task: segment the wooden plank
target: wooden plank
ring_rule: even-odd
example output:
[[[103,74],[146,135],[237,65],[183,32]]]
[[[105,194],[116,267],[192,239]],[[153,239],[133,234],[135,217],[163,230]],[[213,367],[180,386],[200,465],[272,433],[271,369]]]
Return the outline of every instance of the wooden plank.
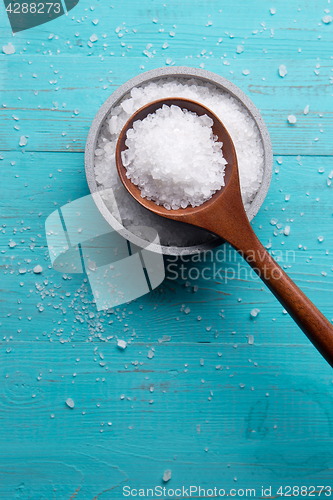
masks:
[[[2,331],[7,335],[14,332],[25,340],[29,339],[33,324],[36,338],[47,340],[52,331],[52,338],[67,339],[73,334],[82,340],[91,332],[94,337],[100,332],[99,327],[91,327],[88,311],[95,311],[89,284],[83,281],[85,275],[73,275],[63,280],[63,274],[47,268],[50,264],[44,228],[44,223],[49,214],[74,198],[88,194],[83,168],[83,155],[59,153],[8,153],[2,162],[3,200],[6,210],[1,212],[0,219],[4,224],[0,238],[1,289],[9,291],[2,295]],[[161,338],[161,331],[166,331],[174,340],[212,342],[226,333],[229,343],[246,344],[250,334],[260,343],[307,343],[306,339],[283,311],[281,306],[230,247],[221,247],[210,254],[198,258],[165,259],[167,278],[157,290],[131,304],[132,315],[126,314],[130,335],[134,328],[141,341],[148,336],[155,339]],[[283,157],[281,166],[275,157],[274,164],[280,171],[274,174],[268,196],[253,224],[260,239],[280,261],[290,275],[328,317],[333,319],[329,299],[333,290],[333,278],[330,251],[333,243],[332,236],[331,186],[327,185],[327,177],[331,170],[331,160],[326,157]],[[105,324],[101,325],[102,331],[114,331],[124,333],[123,321],[119,322],[114,315],[100,314]],[[70,307],[75,293],[84,293],[84,303],[79,302],[79,313]],[[250,311],[257,307],[262,311],[256,320],[250,320]],[[39,277],[31,271],[39,263],[45,271]],[[40,298],[45,292],[36,290],[36,283],[40,284],[50,295]],[[287,225],[291,227],[289,237],[282,233]],[[8,247],[11,239],[17,244],[14,248]],[[20,275],[19,268],[26,268],[26,274]],[[37,304],[42,304],[45,311],[39,312]],[[185,307],[190,308],[190,314],[184,314]],[[321,236],[325,237],[322,243],[317,239]],[[285,200],[286,195],[290,195],[289,201]],[[273,219],[278,222],[272,226]],[[107,325],[113,319],[112,326]],[[82,318],[83,324],[76,317]]]
[[[60,56],[51,58],[53,68],[50,68],[50,60],[41,67],[40,56],[28,56],[34,64],[30,65],[19,56],[8,61],[4,70],[2,88],[2,104],[7,106],[1,110],[2,118],[0,131],[2,136],[2,150],[20,150],[19,143],[21,135],[28,135],[28,144],[24,149],[28,151],[84,151],[87,134],[91,123],[100,106],[113,91],[130,78],[141,72],[140,65],[144,64],[146,70],[166,65],[165,58],[157,57],[150,59],[139,57],[116,58],[109,56],[102,61],[95,57],[89,57],[89,74],[80,59],[73,61],[67,56]],[[332,154],[332,143],[329,139],[332,135],[333,98],[333,88],[330,83],[332,60],[321,61],[320,75],[314,74],[316,60],[292,59],[288,61],[268,58],[259,59],[227,59],[231,66],[225,66],[220,58],[212,58],[204,61],[205,69],[226,77],[240,87],[253,101],[260,110],[270,132],[274,153],[279,154],[296,155],[301,154],[314,155],[318,154],[325,155]],[[172,60],[177,65],[185,65],[198,68],[202,60],[195,58],[186,58],[178,56]],[[278,68],[282,61],[289,67],[289,74],[283,79],[278,74]],[[297,119],[296,125],[290,125],[287,120],[288,114],[294,114]],[[64,77],[61,81],[58,75],[54,75],[54,68],[62,68],[60,76]],[[309,113],[305,116],[303,111],[307,105],[311,106]],[[248,68],[251,74],[244,76],[242,72]],[[50,85],[49,80],[58,82]],[[38,78],[31,77],[38,72]],[[18,126],[20,130],[15,130],[13,126]]]
[[[165,469],[172,469],[172,480],[166,486],[170,488],[195,485],[207,488],[217,486],[224,488],[255,488],[259,499],[262,484],[270,486],[276,491],[281,484],[304,485],[330,484],[332,463],[331,378],[330,368],[313,356],[311,346],[246,346],[243,350],[219,343],[214,345],[164,344],[133,344],[122,353],[112,344],[51,344],[32,342],[12,342],[12,352],[5,353],[6,343],[0,343],[0,358],[3,369],[3,388],[0,400],[1,428],[10,430],[11,443],[2,435],[1,446],[5,460],[0,467],[0,484],[3,494],[10,498],[13,491],[32,495],[37,489],[42,498],[68,498],[78,489],[78,497],[91,500],[100,494],[102,498],[121,498],[124,484],[134,488],[150,488],[163,484],[161,478]],[[151,361],[147,357],[148,346],[156,346],[156,355]],[[69,396],[75,401],[73,411],[64,403]],[[100,351],[107,363],[105,367],[99,367]],[[223,364],[224,370],[215,370],[216,363]],[[132,364],[136,359],[140,363],[136,369]],[[290,433],[295,446],[290,447]],[[14,427],[11,422],[21,422]]]

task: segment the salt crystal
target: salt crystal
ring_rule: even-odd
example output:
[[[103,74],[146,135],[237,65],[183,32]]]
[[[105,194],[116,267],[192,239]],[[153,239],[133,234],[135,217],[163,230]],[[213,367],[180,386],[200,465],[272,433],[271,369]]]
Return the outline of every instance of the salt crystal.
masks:
[[[171,470],[169,469],[165,471],[163,475],[163,480],[164,482],[168,482],[171,478]]]
[[[321,242],[325,239],[324,238],[323,236],[319,236],[318,238],[319,242]]]
[[[246,70],[243,70],[243,75],[247,76],[248,74],[249,76],[250,72],[248,69],[244,69]]]
[[[19,143],[19,146],[25,146],[27,143],[27,138],[25,136],[21,136]]]
[[[305,105],[307,106],[305,107],[303,112],[305,116],[306,115],[309,113],[309,105]]]
[[[162,47],[164,49],[168,48],[168,46],[169,46],[167,42],[165,42]]]
[[[254,337],[253,335],[249,335],[248,338],[248,344],[253,345],[254,343]]]
[[[333,16],[327,15],[323,17],[322,20],[325,24],[327,24],[331,23],[333,19],[332,17]]]
[[[149,349],[147,357],[150,359],[152,359],[154,356],[154,351],[150,350]]]
[[[172,60],[171,58],[167,58],[166,60],[166,64],[169,65],[171,64]]]
[[[117,116],[112,116],[109,122],[109,128],[110,134],[116,134],[118,129],[118,128],[117,124],[118,120]],[[103,152],[104,155],[104,150],[102,150]]]
[[[41,266],[39,265],[37,265],[33,270],[34,273],[36,274],[40,274],[43,270]]]
[[[279,67],[279,73],[280,77],[284,78],[287,74],[287,70],[285,65],[283,64],[282,63]]]
[[[90,41],[93,42],[97,41],[98,39],[97,35],[95,34],[94,34],[90,36]]]
[[[25,274],[26,273],[26,269],[24,268],[20,268],[19,271],[20,274]]]
[[[276,13],[276,9],[275,8],[271,8],[270,11],[271,15],[274,15]]]
[[[255,308],[253,309],[252,309],[250,313],[251,317],[255,318],[259,314],[260,310],[261,309]]]
[[[184,311],[184,312],[186,315],[190,313],[190,309],[188,306]]]
[[[285,196],[285,201],[289,201],[290,200],[290,196],[291,195],[287,194]]]
[[[9,41],[8,45],[4,45],[3,48],[3,52],[8,55],[14,54],[15,53],[15,49],[12,43],[10,42]]]
[[[99,21],[98,19],[94,19],[93,21],[92,19],[92,22],[95,26],[96,25],[100,22]]]
[[[241,389],[245,388],[245,384],[244,383],[240,383],[239,385]]]
[[[241,53],[245,50],[244,49],[243,45],[238,45],[236,51],[239,55]]]
[[[70,398],[69,397],[66,401],[67,406],[72,409],[73,409],[75,405],[73,400]]]
[[[127,342],[123,340],[119,339],[117,339],[117,345],[119,348],[124,350],[127,346]]]
[[[288,115],[288,122],[291,124],[295,124],[297,120],[296,117],[297,116],[292,115]]]
[[[286,226],[284,230],[284,235],[288,236],[290,233],[290,226]]]

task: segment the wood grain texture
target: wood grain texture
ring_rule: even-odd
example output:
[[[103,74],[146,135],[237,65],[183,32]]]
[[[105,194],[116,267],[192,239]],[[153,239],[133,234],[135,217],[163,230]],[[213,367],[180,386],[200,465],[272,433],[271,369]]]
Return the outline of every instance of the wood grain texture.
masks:
[[[250,275],[250,268],[227,246],[215,250],[206,262],[166,260],[167,277],[156,290],[111,313],[97,313],[85,274],[65,275],[50,269],[44,225],[48,215],[69,201],[89,194],[84,172],[83,151],[90,123],[99,108],[112,91],[137,73],[169,63],[209,69],[233,81],[255,102],[267,123],[274,147],[274,172],[269,193],[253,224],[256,234],[295,282],[332,322],[333,275],[332,186],[327,184],[332,167],[332,51],[333,25],[322,22],[328,2],[264,1],[207,2],[141,1],[89,2],[82,0],[68,15],[12,37],[4,7],[0,6],[0,48],[11,40],[17,52],[11,56],[0,54],[0,263],[0,498],[6,500],[97,500],[123,499],[123,486],[148,489],[158,485],[175,488],[193,484],[205,488],[256,488],[255,498],[261,498],[261,486],[272,486],[272,494],[280,486],[332,485],[333,454],[332,371],[270,293]],[[124,352],[116,347],[116,337],[132,340]],[[166,469],[172,469],[172,479],[164,485],[161,478]],[[279,64],[286,64],[288,74],[282,79],[278,74]],[[298,117],[294,127],[286,123],[289,113]],[[18,146],[21,135],[29,136],[26,147]],[[94,32],[99,38],[90,48],[87,43]],[[37,276],[32,270],[39,263],[44,272]],[[249,318],[253,307],[261,310],[256,318]],[[74,410],[65,405],[68,397],[74,399]],[[153,347],[156,353],[151,360],[146,356]],[[283,235],[285,227],[290,226],[290,236]],[[311,111],[306,115],[302,112],[308,103]],[[171,340],[160,342],[165,334]],[[146,49],[153,57],[142,54]]]

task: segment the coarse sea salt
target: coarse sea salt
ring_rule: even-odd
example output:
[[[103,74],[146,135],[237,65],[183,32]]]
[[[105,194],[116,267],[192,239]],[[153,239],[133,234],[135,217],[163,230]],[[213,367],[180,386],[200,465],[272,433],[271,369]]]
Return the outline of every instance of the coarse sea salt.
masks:
[[[283,64],[282,63],[279,67],[279,73],[280,77],[284,78],[287,74],[287,69],[285,65]]]
[[[217,141],[212,129],[213,120],[206,115],[200,116],[187,110],[174,105],[168,106],[164,104],[161,108],[141,121],[133,122],[133,128],[128,129],[125,144],[127,148],[122,153],[122,162],[127,171],[126,175],[141,191],[141,196],[153,201],[158,205],[162,205],[167,209],[175,210],[189,206],[195,207],[202,204],[224,185],[224,170],[227,163],[222,154],[222,143]]]
[[[169,77],[135,87],[112,109],[102,125],[96,146],[94,168],[97,185],[106,191],[101,195],[106,207],[123,226],[143,239],[148,239],[139,226],[147,226],[154,229],[158,232],[161,244],[167,246],[189,246],[214,240],[214,236],[206,231],[162,218],[148,211],[132,198],[120,181],[115,164],[115,149],[120,132],[127,121],[134,112],[151,101],[171,97],[181,97],[194,100],[205,106],[217,115],[227,129],[234,143],[237,154],[242,196],[245,209],[249,208],[261,184],[264,168],[264,154],[263,145],[260,133],[255,121],[244,106],[228,92],[218,89],[215,85],[191,78],[179,78]]]
[[[8,55],[14,54],[15,53],[15,49],[12,43],[10,42],[9,41],[8,45],[4,45],[3,48],[3,52]]]
[[[295,115],[288,115],[288,119],[287,117],[289,123],[291,124],[295,124],[297,120]]]

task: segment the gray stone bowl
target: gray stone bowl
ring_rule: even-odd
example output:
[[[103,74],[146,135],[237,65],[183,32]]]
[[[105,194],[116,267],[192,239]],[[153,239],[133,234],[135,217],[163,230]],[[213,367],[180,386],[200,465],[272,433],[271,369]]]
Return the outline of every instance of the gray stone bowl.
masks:
[[[191,68],[184,66],[153,69],[131,79],[122,85],[106,100],[97,113],[90,127],[85,149],[85,171],[89,189],[100,212],[111,226],[115,230],[132,243],[143,248],[147,247],[147,242],[134,234],[120,224],[107,208],[98,192],[102,188],[96,184],[94,169],[94,153],[102,125],[113,107],[117,106],[124,96],[130,92],[132,88],[165,77],[194,78],[204,83],[208,82],[220,89],[229,93],[243,105],[254,119],[260,132],[264,151],[264,172],[261,185],[247,212],[248,217],[250,221],[254,218],[262,204],[268,191],[271,179],[273,166],[273,155],[271,143],[267,128],[258,110],[249,98],[235,85],[226,79],[214,73],[201,69]],[[152,243],[149,248],[154,251],[168,255],[189,255],[213,249],[223,243],[222,239],[207,232],[207,241],[202,241],[202,230],[198,229],[198,244],[186,247],[156,245]]]

